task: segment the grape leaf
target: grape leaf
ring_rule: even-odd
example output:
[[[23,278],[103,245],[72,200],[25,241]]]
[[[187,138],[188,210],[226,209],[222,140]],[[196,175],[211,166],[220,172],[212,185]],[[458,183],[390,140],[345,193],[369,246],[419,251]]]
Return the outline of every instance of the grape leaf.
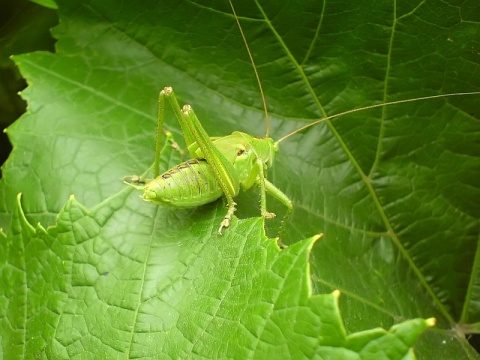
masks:
[[[312,296],[307,269],[307,258],[316,237],[298,243],[283,251],[279,250],[275,241],[265,238],[260,218],[234,222],[225,237],[208,236],[223,217],[220,211],[212,218],[210,211],[180,218],[175,212],[156,214],[158,207],[146,207],[142,214],[130,211],[137,201],[129,195],[130,191],[122,191],[118,195],[90,211],[84,208],[72,197],[58,216],[56,225],[45,230],[40,224],[34,229],[26,220],[19,201],[8,237],[3,239],[2,316],[3,353],[21,357],[73,358],[81,354],[109,358],[140,358],[156,356],[175,358],[201,357],[208,358],[313,358],[369,359],[376,356],[387,359],[414,358],[411,348],[424,328],[433,324],[432,320],[414,319],[399,324],[388,331],[376,329],[347,336],[341,320],[337,300],[340,292]],[[179,226],[171,227],[172,217]]]

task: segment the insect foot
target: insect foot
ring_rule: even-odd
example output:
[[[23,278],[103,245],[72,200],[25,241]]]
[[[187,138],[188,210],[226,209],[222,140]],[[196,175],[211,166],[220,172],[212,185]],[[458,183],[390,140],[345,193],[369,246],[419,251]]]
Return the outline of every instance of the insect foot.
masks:
[[[264,211],[263,210],[261,214],[264,219],[271,219],[276,217],[276,214],[270,212]]]
[[[233,202],[229,207],[227,213],[224,218],[218,230],[218,235],[222,235],[222,230],[229,227],[231,222],[231,219],[236,209],[235,207],[236,203]]]
[[[141,180],[137,180],[140,179],[142,179],[141,178],[135,175],[136,176],[130,176],[124,177],[123,182],[125,184],[137,190],[142,191],[143,191],[145,187],[145,183]],[[136,185],[139,184],[141,185]]]
[[[287,248],[289,246],[285,244],[284,244],[279,237],[276,237],[275,239],[277,243],[277,246],[282,250]]]
[[[185,151],[181,148],[175,140],[174,141],[173,134],[168,130],[164,129],[163,131],[166,136],[167,140],[170,144],[171,148],[179,153],[182,157],[185,155]]]
[[[132,175],[134,176],[126,176],[123,178],[123,182],[125,183],[132,184],[144,184],[147,182],[142,177],[137,175]]]

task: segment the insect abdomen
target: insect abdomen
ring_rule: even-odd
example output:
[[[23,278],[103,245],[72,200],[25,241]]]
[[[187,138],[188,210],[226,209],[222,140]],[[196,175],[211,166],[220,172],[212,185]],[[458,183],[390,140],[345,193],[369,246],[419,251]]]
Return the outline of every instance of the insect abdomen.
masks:
[[[179,207],[193,207],[209,203],[221,197],[223,192],[212,172],[210,167],[205,159],[192,159],[182,163],[175,167],[167,171],[145,185],[143,199],[158,204]]]

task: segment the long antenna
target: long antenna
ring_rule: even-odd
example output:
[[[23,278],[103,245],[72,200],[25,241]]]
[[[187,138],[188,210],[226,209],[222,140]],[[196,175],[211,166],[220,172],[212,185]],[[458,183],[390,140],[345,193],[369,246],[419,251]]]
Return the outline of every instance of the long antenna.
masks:
[[[329,116],[320,119],[301,127],[298,129],[284,136],[274,143],[277,144],[298,133],[306,129],[319,123],[323,122],[349,114],[366,110],[390,105],[419,101],[423,100],[439,98],[456,96],[471,95],[476,95],[480,94],[480,90],[476,92],[465,92],[444,94],[428,96],[410,99],[401,100],[395,101],[372,105],[360,108],[353,109]]]
[[[244,33],[239,21],[239,19],[235,11],[233,4],[231,0],[229,0],[230,5],[236,21],[247,51],[254,71],[257,81],[261,95],[262,100],[265,114],[266,124],[266,137],[269,137],[270,128],[266,101],[259,75],[257,71],[255,63]]]

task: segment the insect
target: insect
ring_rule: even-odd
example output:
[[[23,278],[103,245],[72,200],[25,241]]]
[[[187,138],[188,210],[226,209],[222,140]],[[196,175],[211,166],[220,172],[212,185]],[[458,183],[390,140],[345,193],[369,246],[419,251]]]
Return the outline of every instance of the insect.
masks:
[[[219,234],[230,225],[231,219],[236,209],[234,199],[238,195],[240,188],[245,190],[250,188],[255,184],[259,186],[261,197],[261,213],[264,218],[274,218],[274,214],[267,211],[266,206],[266,191],[287,207],[287,213],[291,212],[293,208],[291,200],[280,190],[265,178],[265,172],[273,163],[277,145],[271,138],[267,137],[258,138],[242,132],[234,132],[229,136],[210,138],[203,128],[190,105],[185,105],[181,109],[171,87],[166,87],[159,94],[159,105],[156,149],[154,169],[154,179],[144,180],[136,176],[124,182],[143,192],[142,199],[161,205],[180,207],[192,207],[207,204],[225,195],[228,203],[228,210],[218,230]],[[191,159],[159,175],[160,138],[163,128],[165,102],[167,98],[180,123]],[[140,187],[132,183],[136,182],[145,184]]]
[[[190,105],[180,106],[171,87],[166,87],[160,92],[159,102],[155,156],[152,179],[143,179],[137,176],[125,178],[125,183],[143,192],[142,198],[146,201],[161,205],[176,207],[195,207],[212,202],[225,195],[227,202],[226,213],[218,229],[218,234],[222,234],[223,230],[229,227],[236,208],[235,198],[241,189],[247,190],[256,185],[260,190],[260,211],[263,218],[268,219],[276,216],[267,210],[267,193],[284,205],[287,209],[280,230],[280,234],[284,232],[287,221],[293,210],[293,204],[289,197],[266,178],[267,169],[272,167],[279,144],[291,136],[312,126],[347,114],[377,107],[449,96],[461,96],[467,93],[444,94],[384,103],[347,111],[314,121],[284,136],[276,141],[269,137],[267,119],[267,135],[263,137],[256,137],[243,132],[236,131],[229,135],[221,137],[210,137],[207,133]],[[181,163],[161,174],[159,168],[165,109],[167,101],[173,110],[180,124],[191,159]],[[257,78],[266,113],[266,102],[253,58],[232,5],[232,10],[235,16]]]

